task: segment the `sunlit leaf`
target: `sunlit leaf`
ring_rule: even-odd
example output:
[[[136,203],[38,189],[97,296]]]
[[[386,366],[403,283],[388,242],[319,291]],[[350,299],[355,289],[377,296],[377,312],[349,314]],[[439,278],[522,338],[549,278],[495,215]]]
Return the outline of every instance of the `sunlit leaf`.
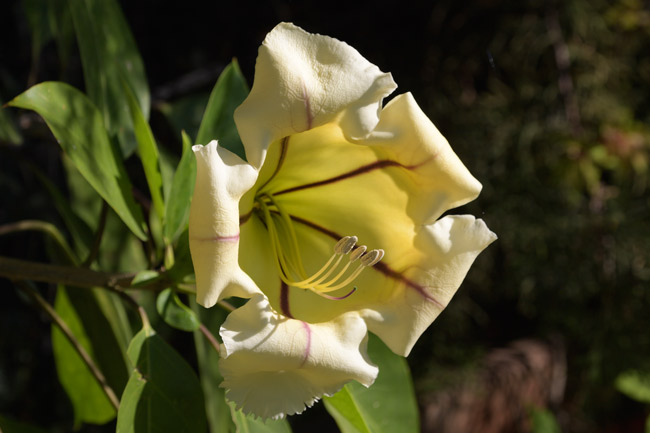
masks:
[[[232,413],[232,417],[236,427],[236,433],[291,433],[291,429],[289,424],[286,419],[274,420],[269,420],[263,421],[253,415],[244,415],[241,410],[235,410],[234,405],[235,404],[229,403]]]
[[[618,390],[629,397],[637,401],[645,403],[650,403],[650,371],[629,370],[620,374],[617,378],[615,384]]]
[[[128,105],[122,87],[123,78],[135,95],[145,119],[149,118],[150,96],[142,60],[130,30],[117,1],[113,0],[68,0],[81,57],[87,93],[103,114],[106,125],[111,135],[119,135],[123,155],[129,155],[135,148],[135,143]]]
[[[379,366],[379,374],[375,382],[369,389],[355,382],[349,383],[340,391],[332,397],[324,397],[325,407],[335,420],[343,433],[367,433],[394,432],[415,433],[419,431],[419,417],[411,378],[407,363],[404,358],[394,354],[379,338],[370,334],[368,349],[370,359]]]
[[[160,220],[164,220],[165,210],[165,206],[163,196],[163,180],[160,167],[160,157],[155,139],[149,125],[142,112],[135,96],[126,83],[123,85],[124,91],[132,118],[137,144],[138,153],[143,166],[145,175],[149,188],[154,208]]]
[[[88,368],[59,328],[52,325],[52,339],[54,358],[59,379],[73,406],[75,425],[79,426],[82,422],[98,424],[103,424],[114,418],[116,412],[102,389],[90,372]],[[91,339],[87,333],[82,322],[70,301],[65,289],[61,286],[56,294],[55,309],[59,315],[66,323],[79,342],[95,360]]]
[[[245,160],[245,153],[233,117],[234,111],[248,95],[249,89],[236,61],[232,61],[224,70],[220,76],[212,92],[203,116],[196,140],[197,144],[206,144],[212,140],[218,140],[220,145],[233,152]]]
[[[173,243],[178,237],[179,232],[187,225],[189,216],[189,210],[191,199],[193,193],[196,174],[196,160],[191,148],[191,140],[183,131],[183,153],[174,177],[169,198],[167,202],[166,216],[163,234],[167,244]]]
[[[83,176],[115,211],[134,234],[142,240],[146,239],[144,219],[141,211],[133,199],[132,188],[121,158],[116,153],[106,133],[100,113],[88,98],[75,88],[64,83],[54,82],[44,82],[29,89],[12,100],[9,105],[35,111],[43,117],[63,149]]]
[[[196,314],[190,308],[183,304],[175,292],[171,288],[161,291],[157,298],[156,306],[158,312],[167,324],[175,328],[186,331],[194,331],[198,329],[200,324]]]
[[[193,370],[182,357],[153,331],[149,326],[145,326],[133,339],[129,347],[128,354],[135,367],[122,396],[117,422],[117,433],[174,432],[204,432],[207,428],[203,396],[199,382]]]

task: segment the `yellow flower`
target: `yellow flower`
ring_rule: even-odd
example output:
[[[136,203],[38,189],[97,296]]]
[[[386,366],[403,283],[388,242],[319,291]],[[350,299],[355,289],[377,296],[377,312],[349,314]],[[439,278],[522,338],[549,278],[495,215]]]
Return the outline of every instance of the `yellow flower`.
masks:
[[[381,72],[346,43],[324,36],[310,34],[291,24],[280,24],[268,34],[259,52],[252,91],[234,115],[249,163],[213,142],[193,147],[199,164],[190,218],[190,246],[196,273],[197,301],[208,308],[225,297],[237,296],[251,299],[229,315],[220,332],[224,343],[220,366],[228,398],[246,411],[270,419],[300,412],[323,395],[331,395],[352,379],[370,387],[378,372],[366,354],[367,331],[375,333],[396,353],[406,357],[416,341],[449,302],[476,256],[497,237],[481,221],[467,215],[439,217],[446,211],[473,200],[481,188],[409,93],[397,96],[383,108],[381,101],[397,87],[390,74]]]

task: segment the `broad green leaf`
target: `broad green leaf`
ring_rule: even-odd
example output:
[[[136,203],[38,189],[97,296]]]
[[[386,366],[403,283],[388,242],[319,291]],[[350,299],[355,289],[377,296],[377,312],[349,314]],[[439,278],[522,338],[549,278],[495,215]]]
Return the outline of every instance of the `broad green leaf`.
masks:
[[[220,145],[235,153],[245,160],[245,152],[237,131],[233,116],[235,110],[247,96],[249,92],[248,87],[236,61],[232,61],[224,70],[220,76],[212,92],[203,116],[200,128],[195,143],[204,145],[213,140],[218,140]]]
[[[52,338],[53,350],[58,377],[72,404],[74,411],[74,423],[77,428],[83,422],[97,424],[103,424],[114,418],[116,412],[102,389],[90,372],[87,366],[79,356],[62,332],[53,324],[52,329]],[[82,322],[70,301],[64,288],[59,286],[55,303],[55,308],[60,317],[64,320],[72,332],[91,357],[96,360],[90,338],[86,332]]]
[[[5,416],[0,415],[0,432],[5,433],[46,433],[46,430],[41,428],[24,423],[13,420]]]
[[[135,366],[122,397],[117,420],[117,433],[174,432],[185,432],[190,433],[206,431],[206,420],[203,396],[199,382],[193,370],[180,355],[154,332],[147,324],[133,339],[128,350],[129,356]]]
[[[324,397],[325,407],[335,420],[343,433],[370,433],[391,432],[415,433],[419,431],[419,417],[409,368],[404,358],[394,354],[378,337],[370,334],[368,345],[368,351],[370,359],[379,366],[379,373],[375,382],[369,389],[355,382],[349,383],[340,391],[332,397]]]
[[[194,335],[201,384],[205,397],[205,407],[210,433],[219,433],[234,432],[235,428],[230,408],[225,402],[225,389],[218,387],[223,380],[218,368],[219,355],[215,349],[201,332],[195,330]],[[190,299],[190,306],[199,317],[200,321],[216,339],[219,334],[219,329],[228,314],[222,309],[217,307],[208,309],[198,306],[194,299]]]
[[[170,288],[164,290],[158,295],[156,304],[157,310],[160,315],[167,324],[175,328],[185,331],[194,331],[198,329],[200,325],[199,321],[195,313],[181,301],[176,293]]]
[[[191,149],[191,140],[183,131],[183,153],[174,177],[169,198],[167,202],[166,216],[163,234],[166,244],[170,244],[176,241],[179,233],[187,224],[189,216],[189,210],[195,182],[196,172],[196,160],[193,152]]]
[[[241,410],[235,410],[233,403],[229,403],[229,407],[231,408],[233,421],[236,427],[236,433],[291,433],[291,429],[289,424],[286,419],[261,421],[262,420],[252,415],[244,415]]]
[[[630,398],[643,403],[650,403],[650,371],[629,370],[620,374],[617,378],[615,384],[618,390]]]
[[[33,110],[42,116],[54,134],[63,149],[83,176],[115,211],[136,236],[142,240],[146,239],[144,219],[141,211],[134,201],[129,180],[121,158],[117,155],[106,133],[100,113],[88,98],[75,88],[64,83],[54,82],[45,82],[34,86],[12,100],[8,105]]]
[[[123,87],[131,114],[135,132],[138,152],[149,188],[154,208],[161,222],[163,221],[165,213],[165,206],[163,196],[163,181],[160,166],[160,157],[155,139],[149,125],[142,112],[135,96],[126,83],[124,83]]]
[[[113,0],[68,0],[81,57],[87,94],[103,114],[106,126],[111,135],[119,135],[123,155],[129,155],[135,148],[132,123],[126,98],[123,91],[122,82],[124,78],[135,96],[146,120],[149,116],[150,96],[142,60],[130,30],[117,1]]]

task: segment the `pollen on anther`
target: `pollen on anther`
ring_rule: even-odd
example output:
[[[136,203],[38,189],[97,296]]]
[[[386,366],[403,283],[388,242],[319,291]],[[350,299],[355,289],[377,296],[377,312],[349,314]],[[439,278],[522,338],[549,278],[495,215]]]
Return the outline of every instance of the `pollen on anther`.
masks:
[[[351,252],[359,239],[355,236],[345,236],[340,239],[337,243],[334,248],[335,253],[345,255]]]
[[[362,265],[368,267],[374,266],[377,263],[383,258],[384,254],[384,250],[380,249],[375,249],[362,256],[360,260]]]
[[[350,254],[349,260],[352,262],[356,261],[358,259],[366,252],[367,248],[366,246],[362,245],[358,247]]]

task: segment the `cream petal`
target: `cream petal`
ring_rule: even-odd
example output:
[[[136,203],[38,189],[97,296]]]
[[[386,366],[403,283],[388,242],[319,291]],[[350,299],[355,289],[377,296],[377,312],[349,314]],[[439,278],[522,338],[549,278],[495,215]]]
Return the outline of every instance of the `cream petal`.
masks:
[[[253,413],[263,418],[277,418],[301,412],[324,395],[333,395],[351,380],[356,380],[366,386],[371,386],[379,370],[367,358],[367,327],[357,313],[344,314],[328,322],[314,324],[284,317],[273,310],[265,296],[256,294],[242,307],[232,312],[222,326],[220,333],[223,340],[222,357],[219,364],[224,380],[221,386],[227,389],[226,396],[246,413]]]
[[[360,55],[356,50],[345,43],[330,37],[308,33],[291,23],[281,23],[268,34],[259,50],[256,66],[254,82],[249,96],[235,112],[235,120],[246,151],[247,160],[257,168],[263,164],[268,146],[274,141],[294,133],[303,131],[334,121],[339,122],[349,138],[362,138],[369,134],[377,124],[382,99],[393,91],[396,87],[391,75],[383,72]]]
[[[397,96],[382,110],[379,123],[369,138],[358,142],[375,147],[383,154],[387,154],[387,159],[399,162],[404,167],[408,168],[407,174],[412,178],[409,203],[407,211],[416,222],[433,223],[446,211],[462,205],[476,198],[481,190],[481,184],[475,179],[453,151],[448,142],[422,110],[409,92]]]
[[[196,275],[197,295],[197,302],[206,307],[211,307],[220,299],[231,296],[242,296],[249,297],[255,293],[260,293],[259,289],[246,273],[241,270],[238,263],[239,237],[239,219],[238,202],[242,195],[253,186],[257,177],[257,171],[236,155],[212,141],[205,146],[197,145],[193,147],[197,162],[197,173],[195,187],[190,210],[189,229],[190,249]]]
[[[488,229],[484,222],[469,215],[454,215],[444,217],[433,224],[422,227],[416,235],[414,242],[415,248],[421,252],[422,259],[404,272],[396,282],[401,283],[402,289],[392,298],[376,306],[370,305],[360,313],[365,319],[370,331],[376,334],[397,354],[407,356],[419,337],[437,317],[452,298],[478,254],[496,239],[496,235]]]

